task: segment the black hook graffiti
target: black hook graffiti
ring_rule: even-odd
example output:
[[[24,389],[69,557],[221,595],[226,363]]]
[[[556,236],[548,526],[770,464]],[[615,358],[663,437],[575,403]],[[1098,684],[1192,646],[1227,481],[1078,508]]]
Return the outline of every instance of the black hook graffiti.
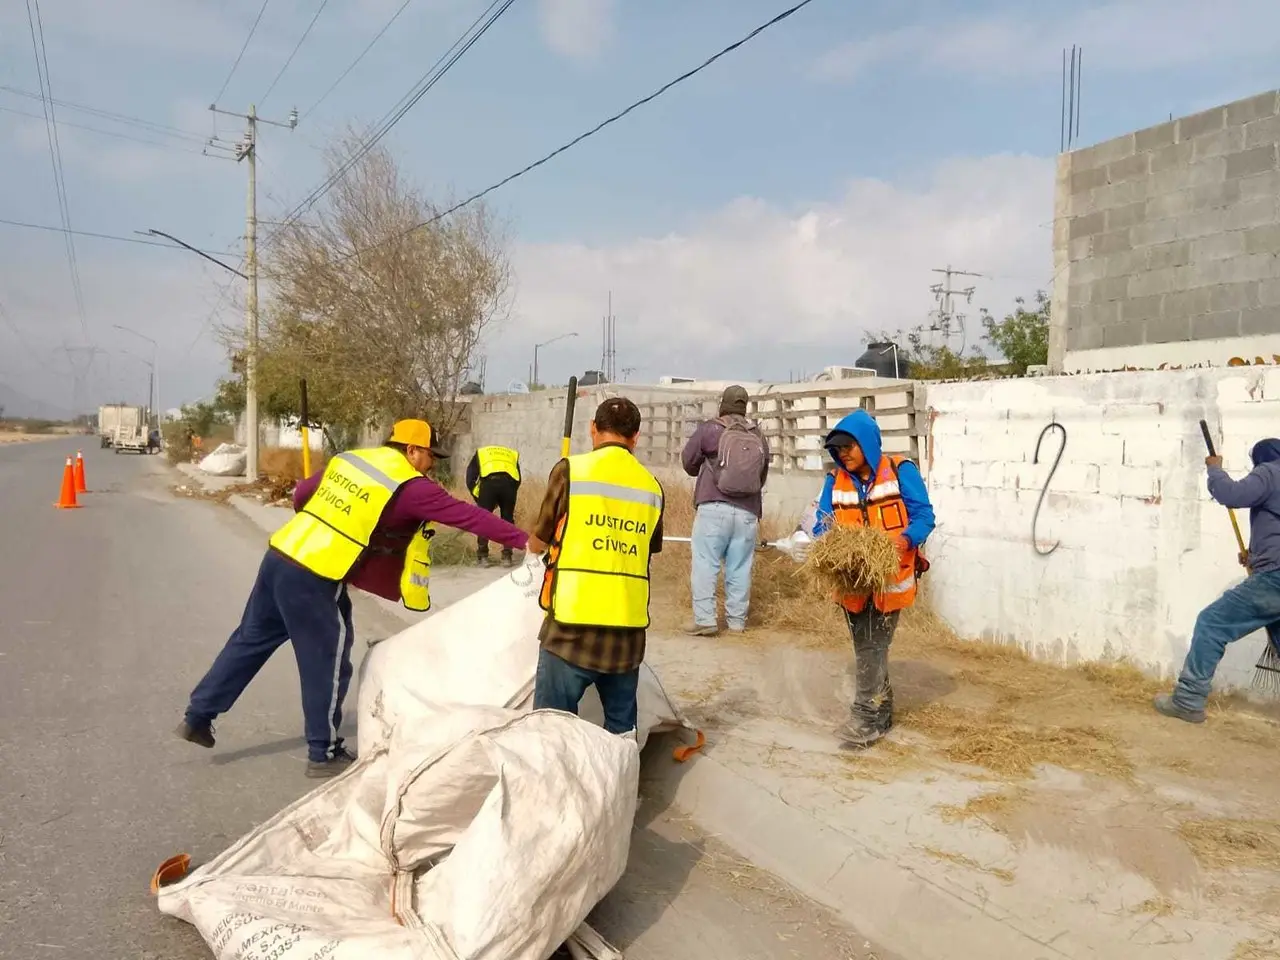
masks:
[[[1056,428],[1061,434],[1061,444],[1040,494],[1033,516],[1031,536],[1033,548],[1040,556],[1047,556],[1053,553],[1060,545],[1060,541],[1055,541],[1053,545],[1046,550],[1041,550],[1036,533],[1039,514],[1053,477],[1064,453],[1067,440],[1067,432],[1064,426],[1055,421],[1046,426],[1041,432],[1038,439],[1033,457],[1033,464],[1038,464],[1041,445],[1046,435]]]

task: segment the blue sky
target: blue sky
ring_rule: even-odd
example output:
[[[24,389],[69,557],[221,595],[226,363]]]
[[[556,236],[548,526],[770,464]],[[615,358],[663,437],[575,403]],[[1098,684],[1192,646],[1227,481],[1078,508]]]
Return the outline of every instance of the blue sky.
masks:
[[[557,380],[596,364],[605,298],[613,290],[621,366],[634,366],[637,381],[668,374],[763,378],[853,361],[866,330],[915,325],[932,306],[930,269],[948,263],[984,274],[973,302],[998,311],[1049,282],[1053,158],[1057,150],[1061,48],[1079,42],[1085,50],[1081,141],[1088,143],[1276,86],[1280,5],[1259,0],[1129,0],[1065,4],[816,0],[810,6],[647,108],[490,198],[508,225],[517,284],[511,315],[486,346],[491,387],[525,375],[533,343],[570,330],[581,334],[544,352],[546,377]],[[737,38],[788,5],[785,0],[516,0],[510,11],[401,123],[387,141],[406,173],[435,197],[464,194],[504,176]],[[111,327],[123,323],[158,341],[166,406],[204,396],[226,365],[214,328],[237,320],[241,291],[220,270],[184,253],[83,238],[76,245],[86,304],[85,331],[77,318],[61,236],[0,224],[0,381],[27,396],[65,406],[72,392],[62,343],[100,346],[90,381],[91,402],[145,390],[144,357],[150,346]],[[215,130],[208,110],[261,6],[260,0],[43,0],[44,31],[54,97],[207,135]],[[161,149],[64,125],[59,131],[71,217],[77,229],[127,235],[153,226],[210,249],[237,252],[243,247],[244,167],[201,156],[194,140]],[[478,0],[414,0],[372,53],[294,132],[265,127],[260,140],[260,216],[276,216],[322,178],[321,148],[348,125],[372,122],[388,110],[486,5]],[[260,113],[273,118],[308,109],[395,10],[402,0],[332,0]],[[45,132],[38,102],[0,89],[0,218],[57,225],[58,212]],[[272,0],[220,104],[237,111],[260,99],[319,5],[319,0]],[[0,13],[0,85],[35,92],[38,83],[24,6],[10,3]],[[58,119],[139,136],[139,129],[60,107]],[[235,140],[241,125],[219,117],[217,134]]]

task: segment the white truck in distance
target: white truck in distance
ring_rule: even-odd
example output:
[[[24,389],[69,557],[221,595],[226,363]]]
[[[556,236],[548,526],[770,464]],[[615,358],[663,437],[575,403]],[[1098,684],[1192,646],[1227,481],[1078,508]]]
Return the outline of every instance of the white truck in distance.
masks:
[[[125,408],[124,404],[117,403],[100,406],[98,416],[98,432],[100,440],[100,447],[105,448],[111,446],[114,440],[115,432],[121,421],[121,410]]]
[[[143,454],[148,452],[149,425],[145,409],[141,406],[119,405],[118,410],[119,417],[112,436],[112,445],[118,455],[122,451],[130,451]]]

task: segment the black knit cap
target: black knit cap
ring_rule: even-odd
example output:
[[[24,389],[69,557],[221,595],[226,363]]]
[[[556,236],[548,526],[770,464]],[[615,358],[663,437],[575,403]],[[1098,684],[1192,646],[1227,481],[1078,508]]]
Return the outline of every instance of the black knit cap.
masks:
[[[734,415],[746,416],[749,397],[747,390],[739,385],[731,385],[724,390],[720,403],[719,416]]]

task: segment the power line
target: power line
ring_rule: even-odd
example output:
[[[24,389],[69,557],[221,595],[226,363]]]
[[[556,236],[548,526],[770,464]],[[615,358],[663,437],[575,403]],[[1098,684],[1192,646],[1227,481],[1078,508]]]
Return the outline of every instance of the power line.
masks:
[[[0,218],[0,224],[22,228],[46,231],[104,240],[159,247],[167,249],[181,249],[172,244],[132,237],[80,230],[75,230],[63,227],[26,222]],[[215,251],[199,251],[220,256],[236,257],[241,255],[233,252]]]
[[[82,130],[100,135],[134,142],[168,150],[196,155],[207,155],[198,150],[188,148],[171,142],[167,143],[161,141],[153,140],[65,120],[56,120],[57,126]],[[0,111],[18,116],[39,120],[43,119],[40,115],[8,107],[0,106]],[[226,149],[217,144],[207,144],[216,149]]]
[[[47,138],[49,145],[61,222],[65,231],[63,235],[72,281],[72,286],[82,331],[87,336],[87,326],[82,289],[71,227],[71,222],[54,106],[47,98],[52,97],[51,78],[48,65],[39,0],[27,0],[27,11],[45,120]]]
[[[323,182],[289,212],[284,219],[285,224],[292,223],[344,177],[440,80],[474,45],[512,5],[515,0],[494,0],[450,47],[378,124],[375,132],[363,143]]]
[[[190,343],[183,355],[184,360],[190,355],[219,311],[227,306],[227,297],[235,280],[229,279],[223,283],[213,307],[198,328],[196,335]],[[246,261],[242,258],[240,262],[242,267]]]
[[[259,100],[259,105],[263,104],[274,90],[276,86],[292,62],[294,58],[310,34],[321,14],[327,5],[328,0],[321,0],[315,13],[302,35],[266,91]]]
[[[213,105],[217,104],[226,90],[240,64],[245,52],[257,29],[270,0],[263,0],[262,6],[221,88],[213,100]]]
[[[200,144],[206,141],[205,135],[127,115],[66,100],[49,97],[48,102],[67,109],[84,113],[123,124],[140,127],[156,134],[187,140]],[[0,85],[0,90],[13,95],[43,102],[44,97],[37,93],[6,85]]]
[[[346,78],[388,31],[413,0],[405,0],[401,5],[361,52],[344,70],[330,86],[302,115],[303,120],[322,104],[327,98]]]
[[[699,73],[723,57],[741,47],[765,31],[790,17],[814,1],[801,1],[762,24],[740,39],[719,51],[698,65],[666,83],[650,94],[640,99],[536,161],[401,233],[395,234],[369,247],[355,250],[341,259],[346,260],[391,241],[409,235],[414,231],[438,222],[554,159],[639,108],[655,100],[669,90]]]
[[[0,300],[0,319],[12,332],[14,336],[35,363],[46,370],[57,375],[62,375],[52,367],[49,362],[41,359],[38,353],[31,344],[6,310],[4,303]]]

